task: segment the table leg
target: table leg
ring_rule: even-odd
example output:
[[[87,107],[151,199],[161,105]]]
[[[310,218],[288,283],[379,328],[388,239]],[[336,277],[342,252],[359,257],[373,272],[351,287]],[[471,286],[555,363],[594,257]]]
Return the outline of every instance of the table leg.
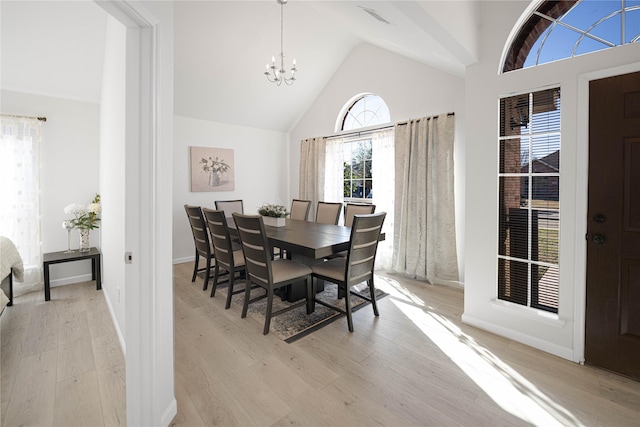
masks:
[[[49,264],[45,262],[43,267],[44,273],[44,283],[45,301],[49,301],[50,299],[50,284],[49,279],[50,281],[49,274]]]
[[[295,302],[305,297],[307,292],[305,286],[301,284],[303,282],[297,282],[286,287],[286,300],[290,302]],[[310,258],[294,253],[292,253],[292,260],[299,263],[310,266],[317,262],[317,260]],[[324,280],[313,279],[316,280],[316,293],[324,291]]]
[[[95,265],[95,271],[96,289],[99,290],[101,289],[101,255],[97,255],[94,259]]]

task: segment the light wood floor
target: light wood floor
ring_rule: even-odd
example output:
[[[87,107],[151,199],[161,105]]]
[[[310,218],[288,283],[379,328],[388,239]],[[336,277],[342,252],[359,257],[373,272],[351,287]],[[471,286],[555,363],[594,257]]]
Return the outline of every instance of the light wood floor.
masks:
[[[1,426],[117,426],[126,424],[125,399],[125,366],[123,354],[102,292],[95,289],[95,281],[51,288],[51,301],[44,302],[44,291],[30,293],[15,298],[13,306],[7,307],[0,318]]]
[[[224,300],[201,291],[202,279],[190,283],[192,263],[175,266],[175,342],[177,415],[172,424],[176,426],[374,426],[533,425],[640,426],[640,383],[590,367],[581,366],[460,323],[463,291],[387,276],[380,278],[377,285],[391,294],[379,301],[380,317],[376,319],[368,306],[354,314],[355,333],[349,334],[344,318],[289,345],[272,335],[262,336],[262,326],[252,319],[240,319],[238,310],[224,310]],[[48,363],[44,355],[53,351],[37,330],[54,327],[44,320],[53,312],[58,313],[56,342],[69,342],[71,334],[92,337],[92,327],[106,327],[101,321],[88,322],[89,330],[65,326],[66,306],[83,305],[75,298],[84,299],[87,318],[102,318],[99,313],[107,309],[90,284],[52,289],[52,308],[36,300],[2,322],[2,425],[116,425],[124,423],[124,389],[101,384],[100,366],[111,366],[113,375],[124,377],[122,357],[102,340],[102,345],[92,342],[95,371],[76,372],[87,355],[79,350],[67,355],[60,344]],[[101,418],[80,421],[80,417],[88,413],[103,414]],[[22,341],[22,354],[9,345]],[[30,322],[14,319],[30,316]],[[17,331],[8,330],[16,321]],[[11,367],[20,379],[8,372]],[[13,393],[5,397],[8,386]]]

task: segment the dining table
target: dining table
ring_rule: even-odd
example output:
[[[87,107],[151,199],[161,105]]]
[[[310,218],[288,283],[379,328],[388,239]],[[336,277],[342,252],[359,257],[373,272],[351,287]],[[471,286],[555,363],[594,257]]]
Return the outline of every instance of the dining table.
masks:
[[[349,249],[351,228],[345,226],[312,222],[287,218],[284,226],[276,226],[264,225],[269,245],[273,253],[275,248],[286,251],[292,260],[307,265],[311,265],[335,254]],[[284,296],[288,301],[296,301],[305,297],[306,290],[303,283],[295,284],[287,287]],[[227,218],[230,234],[237,236],[236,226],[233,218]],[[316,293],[325,289],[323,281],[317,281],[316,286]]]

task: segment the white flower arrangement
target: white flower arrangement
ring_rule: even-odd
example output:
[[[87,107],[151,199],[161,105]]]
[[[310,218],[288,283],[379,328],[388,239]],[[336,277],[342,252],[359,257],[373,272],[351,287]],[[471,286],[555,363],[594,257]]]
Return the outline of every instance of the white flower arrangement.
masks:
[[[100,195],[96,193],[96,195],[90,204],[86,206],[76,203],[70,204],[64,208],[64,212],[69,215],[74,215],[75,219],[69,220],[73,227],[80,229],[91,229],[100,228],[97,224],[100,220],[99,215],[101,211]]]
[[[263,216],[279,218],[285,218],[289,213],[285,206],[281,205],[269,204],[265,204],[259,208],[258,213]]]
[[[230,167],[229,165],[225,163],[224,159],[220,159],[216,156],[214,160],[210,156],[207,158],[201,158],[200,163],[203,172],[207,172],[222,173],[226,172]]]

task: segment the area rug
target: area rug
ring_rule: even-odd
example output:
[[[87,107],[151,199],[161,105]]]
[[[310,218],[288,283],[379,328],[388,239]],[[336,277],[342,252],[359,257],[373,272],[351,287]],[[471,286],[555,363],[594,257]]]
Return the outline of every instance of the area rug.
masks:
[[[341,318],[347,317],[346,315],[319,304],[315,304],[315,311],[310,315],[306,315],[306,306],[301,306],[272,318],[269,332],[288,343],[293,342]],[[316,298],[333,305],[344,308],[344,299],[337,300],[337,285],[326,282],[323,291],[316,294]],[[256,320],[261,331],[264,325],[266,306],[266,297],[249,305],[247,317]],[[368,301],[352,294],[350,299],[353,312],[370,305]],[[241,313],[244,300],[244,291],[232,296],[232,309]],[[276,295],[273,302],[273,312],[292,305],[289,301],[282,301],[280,297]],[[228,289],[225,283],[219,285],[216,297],[226,298]],[[352,288],[357,292],[369,297],[369,290],[365,283]],[[266,293],[263,289],[257,288],[251,291],[252,298]],[[244,280],[237,280],[233,291],[244,289]],[[383,298],[388,294],[376,288],[376,300]]]

